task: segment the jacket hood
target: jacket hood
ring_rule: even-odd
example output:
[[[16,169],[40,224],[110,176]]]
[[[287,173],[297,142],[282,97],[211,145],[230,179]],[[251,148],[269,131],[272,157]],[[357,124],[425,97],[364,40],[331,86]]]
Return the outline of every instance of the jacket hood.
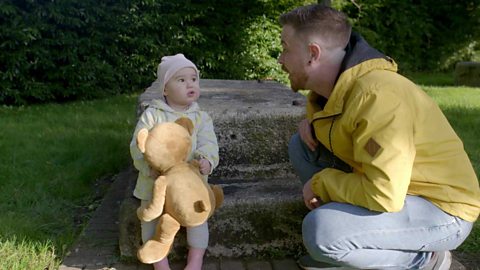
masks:
[[[346,54],[342,63],[339,75],[343,73],[344,71],[364,62],[368,60],[374,59],[378,58],[388,60],[386,61],[391,61],[391,59],[380,52],[376,49],[370,46],[364,38],[360,34],[353,32],[351,36],[346,48],[345,47]]]
[[[307,108],[307,115],[311,115],[312,112],[317,112],[313,118],[320,118],[334,116],[342,113],[345,99],[347,98],[350,90],[357,79],[365,74],[374,70],[388,70],[393,72],[397,72],[397,65],[392,58],[385,55],[369,45],[361,35],[353,32],[350,38],[349,43],[345,49],[346,54],[342,62],[339,74],[334,88],[329,98],[324,107],[322,105],[320,101],[324,98],[311,91],[308,97],[309,105],[313,108]]]

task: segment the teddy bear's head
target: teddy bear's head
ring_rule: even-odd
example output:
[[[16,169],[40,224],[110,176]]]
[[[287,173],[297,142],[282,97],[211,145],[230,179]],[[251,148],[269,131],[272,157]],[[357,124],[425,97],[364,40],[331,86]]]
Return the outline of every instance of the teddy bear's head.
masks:
[[[156,125],[149,131],[145,129],[140,130],[137,136],[137,144],[140,151],[144,154],[144,158],[152,168],[159,172],[165,171],[177,164],[186,161],[191,150],[191,135],[193,131],[193,125],[190,119],[186,118],[180,118],[174,122],[167,122]]]

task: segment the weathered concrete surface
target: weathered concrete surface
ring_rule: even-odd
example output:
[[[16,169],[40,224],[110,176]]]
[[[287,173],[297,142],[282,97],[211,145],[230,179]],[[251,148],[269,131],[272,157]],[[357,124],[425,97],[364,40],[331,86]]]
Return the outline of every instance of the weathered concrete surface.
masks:
[[[136,176],[134,169],[130,167],[121,172],[113,178],[113,182],[102,202],[95,212],[86,228],[77,241],[70,249],[59,268],[59,270],[146,270],[154,269],[149,265],[140,263],[133,257],[129,260],[121,260],[119,252],[119,242],[120,238],[118,226],[121,221],[118,214],[121,210],[120,203],[124,200],[126,195],[128,201],[130,194],[125,193],[126,186],[132,183]],[[220,270],[246,270],[250,269],[261,270],[298,270],[294,257],[286,257],[278,256],[261,259],[256,256],[238,258],[218,257],[213,257],[211,253],[207,253],[207,257],[204,263],[203,269]],[[170,256],[172,270],[177,270],[184,269],[185,263],[184,257],[179,260],[174,259],[183,256],[186,251],[184,244],[184,231],[182,231],[176,240],[176,248],[174,256]],[[243,189],[236,187],[231,189],[224,190],[228,194],[235,190],[245,195],[245,200],[255,195]],[[231,206],[234,206],[235,202],[231,200],[232,196],[228,196],[229,199],[225,202],[225,209]],[[235,247],[236,241],[231,241],[230,246]],[[211,250],[215,252],[220,248],[215,247]],[[231,232],[225,235],[234,236]],[[133,254],[137,250],[133,248]],[[251,188],[254,184],[250,183]]]
[[[132,168],[127,168],[116,176],[101,204],[97,209],[84,232],[80,235],[61,265],[58,270],[151,270],[152,266],[139,263],[134,260],[129,261],[121,260],[119,254],[117,227],[119,223],[118,214],[120,203],[125,197],[125,186],[130,180],[136,178]],[[271,249],[270,254],[276,256],[250,256],[238,258],[218,257],[209,256],[205,261],[203,269],[208,270],[299,270],[294,259],[305,253],[299,252],[292,256],[284,256],[283,249]],[[456,253],[454,252],[454,259],[449,270],[473,270],[478,269],[478,264],[469,264],[476,267],[466,267],[456,259]],[[297,225],[293,222],[301,222],[300,218],[295,220],[306,209],[300,209],[298,213],[294,213],[288,223],[294,229]],[[171,269],[176,270],[184,269],[185,259],[177,260],[172,260]],[[241,194],[245,195],[244,199],[248,200],[253,195],[245,190]],[[235,239],[229,243],[234,248],[237,242]],[[235,236],[234,232],[226,234],[231,238]],[[216,252],[217,247],[212,247],[212,252]],[[230,203],[226,202],[224,207],[228,207]],[[286,250],[292,250],[291,246]],[[227,188],[225,192],[230,192]]]
[[[139,219],[136,214],[136,210],[140,205],[140,201],[132,195],[138,173],[134,168],[135,172],[131,178],[123,179],[126,181],[126,185],[123,194],[118,216],[119,216],[118,221],[119,234],[118,243],[120,255],[127,258],[135,258],[138,249],[142,243],[141,238],[141,231]]]
[[[480,87],[480,62],[459,62],[456,64],[455,71],[455,76],[454,77],[456,86],[457,85],[469,86],[476,87]]]
[[[288,88],[280,83],[268,81],[263,82],[253,81],[213,80],[201,80],[201,96],[199,100],[199,104],[203,110],[207,111],[214,121],[215,131],[217,135],[220,151],[220,163],[214,172],[213,177],[218,178],[247,178],[255,178],[260,177],[269,178],[282,177],[286,174],[293,175],[288,161],[287,150],[288,141],[297,128],[297,124],[304,115],[305,97],[298,93],[294,93]],[[150,93],[146,92],[139,97],[139,115],[143,109],[146,101],[159,97],[159,93]]]
[[[307,210],[302,201],[299,180],[295,178],[277,178],[273,180],[258,179],[254,181],[245,181],[241,179],[234,181],[230,180],[224,185],[225,201],[223,205],[209,221],[210,235],[209,255],[216,257],[224,257],[235,258],[248,256],[253,257],[270,257],[274,256],[285,257],[291,257],[302,253],[301,223]]]
[[[201,108],[208,112],[213,119],[220,150],[220,164],[208,181],[223,185],[225,196],[224,206],[209,220],[210,232],[209,255],[216,256],[239,257],[266,254],[297,254],[301,245],[300,224],[304,208],[300,200],[300,185],[288,161],[287,147],[290,137],[296,130],[298,121],[304,116],[305,97],[294,93],[284,85],[274,82],[207,80],[201,80],[202,93],[199,102]],[[140,243],[140,226],[134,210],[139,206],[139,201],[132,197],[134,182],[130,182],[126,191],[127,195],[121,206],[120,213],[120,254],[125,257],[135,257],[136,251]],[[158,93],[144,93],[139,98],[139,108],[138,115],[143,111],[145,102],[158,97]],[[175,252],[180,256],[185,249],[185,238],[181,231],[177,236]]]
[[[234,258],[247,257],[287,257],[300,254],[303,249],[301,241],[301,222],[307,211],[301,198],[299,179],[277,179],[266,181],[262,179],[247,181],[240,179],[233,180],[229,179],[227,183],[215,179],[211,181],[223,186],[225,196],[225,200],[223,204],[208,221],[210,234],[208,256]],[[125,211],[120,210],[120,241],[119,245],[122,256],[135,258],[136,251],[140,242],[140,226],[138,220],[130,211],[140,205],[136,199],[129,197],[122,203],[122,207]],[[186,247],[185,232],[183,228],[176,236],[173,252],[173,256],[181,258],[186,255]]]

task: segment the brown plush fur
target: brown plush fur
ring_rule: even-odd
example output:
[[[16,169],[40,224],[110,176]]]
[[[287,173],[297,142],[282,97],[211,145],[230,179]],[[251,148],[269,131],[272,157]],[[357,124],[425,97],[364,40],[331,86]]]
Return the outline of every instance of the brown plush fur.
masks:
[[[223,192],[220,186],[210,185],[203,180],[199,171],[198,162],[186,163],[191,147],[191,134],[193,130],[193,125],[189,118],[180,118],[175,123],[169,122],[157,125],[149,131],[145,129],[140,130],[137,136],[137,144],[146,161],[152,168],[161,174],[155,181],[152,202],[144,208],[137,208],[137,214],[140,219],[147,222],[159,217],[154,237],[139,248],[137,256],[141,262],[150,264],[160,260],[167,256],[171,248],[176,234],[181,226],[187,227],[196,226],[204,223],[223,202]]]

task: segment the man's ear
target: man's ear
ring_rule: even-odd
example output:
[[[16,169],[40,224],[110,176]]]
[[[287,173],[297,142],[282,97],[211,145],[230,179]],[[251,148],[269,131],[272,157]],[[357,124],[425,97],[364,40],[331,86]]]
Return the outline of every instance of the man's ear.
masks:
[[[320,46],[316,43],[315,42],[311,42],[310,44],[309,42],[308,49],[310,55],[309,62],[309,63],[319,61],[319,60],[321,56],[322,50]]]

